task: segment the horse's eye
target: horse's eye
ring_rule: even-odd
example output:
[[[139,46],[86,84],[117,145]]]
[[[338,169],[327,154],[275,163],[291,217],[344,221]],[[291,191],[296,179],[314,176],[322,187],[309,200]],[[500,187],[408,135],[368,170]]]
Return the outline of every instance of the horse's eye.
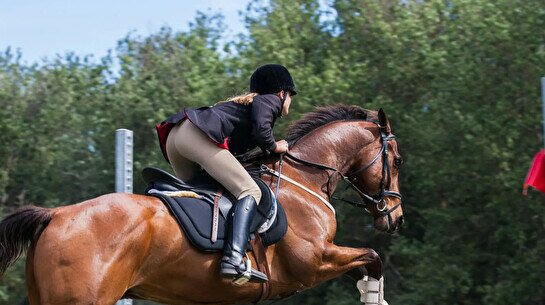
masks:
[[[403,160],[399,158],[395,158],[394,160],[394,164],[396,167],[400,167],[403,163]]]

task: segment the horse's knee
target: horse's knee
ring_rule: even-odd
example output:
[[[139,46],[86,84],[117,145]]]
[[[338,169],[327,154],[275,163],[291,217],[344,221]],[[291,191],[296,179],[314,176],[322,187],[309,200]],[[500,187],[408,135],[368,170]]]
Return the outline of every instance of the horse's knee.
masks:
[[[369,248],[365,250],[368,252],[363,255],[363,260],[367,262],[371,262],[380,261],[380,257],[376,251],[372,249]]]

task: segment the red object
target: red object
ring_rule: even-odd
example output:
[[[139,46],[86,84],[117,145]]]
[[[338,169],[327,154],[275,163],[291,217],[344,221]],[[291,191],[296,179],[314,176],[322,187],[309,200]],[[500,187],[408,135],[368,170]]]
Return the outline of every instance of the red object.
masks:
[[[223,143],[219,144],[221,143],[214,143],[220,148],[227,149],[227,150],[229,149],[228,144],[228,138],[225,138]]]
[[[532,162],[531,166],[529,170],[523,186],[523,194],[526,195],[527,193],[528,186],[531,186],[540,191],[545,193],[545,149],[541,149],[535,156]]]
[[[160,147],[162,152],[165,159],[170,163],[170,162],[166,153],[166,142],[168,135],[172,129],[175,125],[174,123],[164,121],[164,122],[160,123],[156,125],[156,129],[160,144]]]
[[[168,120],[167,120],[155,125],[160,144],[161,150],[165,159],[170,163],[170,162],[166,153],[166,142],[169,134],[172,129],[177,123],[179,121],[172,122]],[[220,148],[229,150],[228,143],[228,138],[225,138],[223,143],[213,143],[216,145]]]

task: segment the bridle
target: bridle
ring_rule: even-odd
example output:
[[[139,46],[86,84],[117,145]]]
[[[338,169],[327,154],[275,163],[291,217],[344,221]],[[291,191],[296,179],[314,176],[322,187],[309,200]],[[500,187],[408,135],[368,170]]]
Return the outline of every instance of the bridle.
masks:
[[[398,192],[392,191],[388,189],[391,182],[391,171],[388,159],[388,142],[395,139],[394,134],[388,134],[384,131],[384,127],[377,124],[380,132],[380,140],[382,144],[381,148],[377,155],[367,164],[352,172],[345,175],[337,169],[326,165],[305,160],[295,156],[288,152],[284,154],[289,158],[304,165],[324,170],[330,170],[334,172],[328,176],[327,185],[327,194],[329,198],[343,201],[357,207],[361,207],[370,213],[368,205],[374,205],[380,216],[386,216],[391,219],[391,213],[398,208],[401,204],[402,195]],[[354,182],[358,180],[357,175],[365,171],[378,161],[381,156],[383,161],[382,176],[380,186],[380,192],[375,195],[371,195],[357,187]],[[347,185],[359,194],[362,198],[362,202],[356,202],[342,198],[332,196],[330,189],[330,181],[335,174],[338,174]],[[401,199],[398,203],[389,209],[385,201],[386,197],[395,197]]]

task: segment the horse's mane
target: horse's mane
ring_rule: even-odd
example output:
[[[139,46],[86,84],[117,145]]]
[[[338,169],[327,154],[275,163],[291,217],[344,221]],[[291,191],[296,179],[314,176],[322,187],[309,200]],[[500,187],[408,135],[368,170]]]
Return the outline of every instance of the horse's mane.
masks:
[[[364,109],[358,106],[353,105],[335,104],[337,105],[326,106],[317,108],[313,111],[305,115],[300,119],[290,124],[286,138],[290,147],[291,147],[304,136],[314,130],[331,122],[343,120],[361,120],[378,122],[377,112],[375,111]]]
[[[317,108],[313,111],[304,115],[302,118],[290,124],[286,139],[288,141],[290,148],[305,135],[318,128],[332,122],[344,120],[360,120],[374,122],[378,123],[378,111],[364,109],[358,106],[352,105],[336,104]],[[272,159],[277,160],[278,154],[264,154],[261,149],[257,148],[242,155],[235,157],[242,163],[248,164],[258,162],[264,162]]]

